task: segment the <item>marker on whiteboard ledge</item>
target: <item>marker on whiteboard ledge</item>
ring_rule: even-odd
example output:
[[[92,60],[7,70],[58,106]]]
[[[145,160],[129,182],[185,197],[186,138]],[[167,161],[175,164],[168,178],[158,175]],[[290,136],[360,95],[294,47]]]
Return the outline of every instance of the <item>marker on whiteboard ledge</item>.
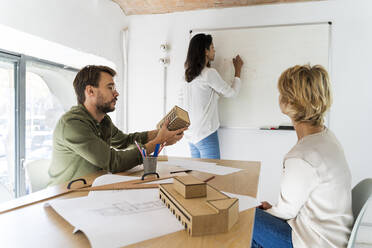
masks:
[[[286,125],[282,124],[284,125],[274,126],[264,126],[260,127],[260,130],[295,130],[293,126],[291,125]]]
[[[259,128],[261,129],[259,130],[278,130],[278,126],[263,126]]]
[[[279,125],[278,130],[295,130],[293,125],[286,125],[282,124],[284,125]]]

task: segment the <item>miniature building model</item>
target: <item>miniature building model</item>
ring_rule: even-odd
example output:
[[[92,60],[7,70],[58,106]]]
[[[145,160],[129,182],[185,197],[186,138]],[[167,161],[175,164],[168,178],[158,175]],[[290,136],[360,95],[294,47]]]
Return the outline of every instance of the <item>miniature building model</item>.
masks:
[[[157,127],[159,130],[166,119],[170,120],[169,121],[168,128],[171,132],[172,131],[182,128],[187,127],[191,124],[190,123],[188,112],[177,106],[174,106],[168,113],[157,125]]]
[[[206,183],[199,180],[194,177],[190,176],[184,176],[182,177],[175,177],[174,180],[173,184],[173,188],[186,199],[202,197],[206,197],[207,195],[206,188],[207,190]]]
[[[219,191],[211,186],[191,176],[186,176],[182,177],[174,177],[174,183],[162,184],[159,185],[159,192],[160,198],[182,224],[191,236],[198,236],[226,232],[237,222],[239,215],[239,203],[238,199],[229,197]]]

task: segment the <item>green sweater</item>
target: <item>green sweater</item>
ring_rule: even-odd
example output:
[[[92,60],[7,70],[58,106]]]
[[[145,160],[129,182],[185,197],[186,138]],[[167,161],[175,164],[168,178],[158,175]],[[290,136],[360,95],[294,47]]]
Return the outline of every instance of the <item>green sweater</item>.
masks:
[[[135,140],[141,145],[148,142],[148,136],[147,132],[127,134],[122,133],[112,122],[109,116],[105,115],[104,119],[99,123],[94,119],[83,105],[79,105],[73,107],[61,117],[56,126],[53,136],[53,148],[52,159],[49,171],[50,180],[49,185],[59,184],[103,169],[113,173],[124,171],[142,163],[142,156],[138,149],[133,145]]]

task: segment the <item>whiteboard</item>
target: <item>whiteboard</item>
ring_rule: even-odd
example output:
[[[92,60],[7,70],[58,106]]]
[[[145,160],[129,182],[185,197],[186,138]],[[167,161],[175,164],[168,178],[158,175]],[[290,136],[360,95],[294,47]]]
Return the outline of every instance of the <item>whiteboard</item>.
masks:
[[[211,67],[216,68],[226,82],[231,83],[234,76],[234,68],[232,62],[232,58],[239,53],[244,62],[241,74],[242,86],[238,96],[234,98],[220,98],[219,103],[219,114],[221,127],[234,128],[257,128],[265,126],[276,126],[283,123],[289,123],[290,119],[281,112],[278,103],[277,81],[281,73],[286,69],[297,64],[303,65],[308,63],[312,65],[319,64],[328,69],[330,36],[330,24],[326,23],[307,24],[272,26],[208,30],[192,30],[191,36],[200,33],[212,34],[213,42],[216,51],[215,60],[211,63]]]

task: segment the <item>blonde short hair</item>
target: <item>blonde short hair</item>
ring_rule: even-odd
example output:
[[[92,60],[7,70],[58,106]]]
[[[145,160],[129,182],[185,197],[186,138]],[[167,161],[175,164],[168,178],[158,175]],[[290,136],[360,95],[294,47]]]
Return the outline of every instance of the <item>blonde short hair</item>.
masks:
[[[330,108],[332,101],[329,77],[327,71],[322,66],[318,65],[313,66],[307,65],[301,66],[297,65],[284,71],[281,75],[278,82],[278,88],[281,96],[280,99],[281,103],[285,105],[287,115],[297,122],[307,122],[315,126],[322,125],[324,122],[324,113]]]

